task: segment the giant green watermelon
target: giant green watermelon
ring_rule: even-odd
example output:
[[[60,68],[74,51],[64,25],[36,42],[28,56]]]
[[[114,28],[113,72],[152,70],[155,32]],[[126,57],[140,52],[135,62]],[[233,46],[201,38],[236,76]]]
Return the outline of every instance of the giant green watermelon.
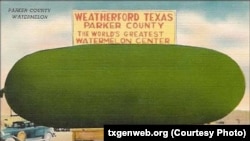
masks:
[[[236,62],[229,57],[216,51],[208,49],[188,46],[172,45],[141,45],[86,45],[46,50],[33,53],[24,57],[16,63],[8,74],[4,90],[7,101],[11,108],[18,114],[24,118],[39,124],[56,127],[82,128],[93,127],[102,127],[106,124],[202,124],[217,120],[225,116],[235,108],[240,101],[244,93],[245,85],[243,74]]]

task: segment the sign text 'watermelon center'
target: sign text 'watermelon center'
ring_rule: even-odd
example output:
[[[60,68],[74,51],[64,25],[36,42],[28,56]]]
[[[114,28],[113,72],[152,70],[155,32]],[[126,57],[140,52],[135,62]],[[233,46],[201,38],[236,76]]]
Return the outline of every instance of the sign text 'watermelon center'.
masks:
[[[176,39],[176,16],[175,11],[89,11],[82,10],[78,11],[73,11],[73,45],[84,44],[174,44]]]

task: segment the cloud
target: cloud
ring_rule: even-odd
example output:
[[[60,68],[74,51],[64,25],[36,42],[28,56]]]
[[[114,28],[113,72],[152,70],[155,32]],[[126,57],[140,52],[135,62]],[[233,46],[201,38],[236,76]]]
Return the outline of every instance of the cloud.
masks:
[[[205,46],[211,48],[217,48],[234,47],[237,45],[249,45],[249,29],[249,25],[249,21],[236,18],[230,17],[224,21],[225,20],[219,21],[208,21],[210,20],[205,18],[202,13],[196,13],[185,11],[183,11],[178,13],[177,19],[178,25],[177,24],[178,35],[177,33],[179,43],[192,44],[192,43],[199,46]]]

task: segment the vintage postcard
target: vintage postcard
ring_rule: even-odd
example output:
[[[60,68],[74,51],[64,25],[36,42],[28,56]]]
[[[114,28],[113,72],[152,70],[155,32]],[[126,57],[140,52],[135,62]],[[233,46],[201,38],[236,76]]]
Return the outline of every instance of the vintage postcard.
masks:
[[[0,49],[1,61],[1,81],[0,86],[1,108],[0,112],[1,120],[1,141],[30,140],[62,141],[91,140],[104,140],[104,125],[172,125],[233,125],[238,126],[250,124],[249,109],[250,105],[249,90],[249,1],[129,1],[18,1],[3,0],[1,4],[1,41]],[[174,136],[188,136],[189,132],[173,130],[171,137],[169,131],[151,132],[146,129],[139,133],[142,136],[162,136],[162,138],[170,138]],[[237,132],[223,131],[217,131],[217,136],[241,136],[245,138],[247,131],[238,129]],[[192,131],[189,136],[203,136],[207,138],[213,138],[216,133],[208,131]],[[130,132],[117,132],[110,129],[107,135],[114,136],[119,139],[123,136],[131,136]]]

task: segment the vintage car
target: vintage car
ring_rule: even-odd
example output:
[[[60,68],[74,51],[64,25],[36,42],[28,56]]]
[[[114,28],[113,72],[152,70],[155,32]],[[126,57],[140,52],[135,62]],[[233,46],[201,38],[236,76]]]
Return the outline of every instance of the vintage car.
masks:
[[[1,130],[1,141],[19,141],[19,136],[24,136],[22,137],[26,139],[26,141],[30,140],[34,141],[37,140],[50,141],[52,137],[56,137],[55,136],[54,128],[50,127],[43,126],[37,125],[29,121],[14,121],[11,127],[6,127],[5,129]]]

